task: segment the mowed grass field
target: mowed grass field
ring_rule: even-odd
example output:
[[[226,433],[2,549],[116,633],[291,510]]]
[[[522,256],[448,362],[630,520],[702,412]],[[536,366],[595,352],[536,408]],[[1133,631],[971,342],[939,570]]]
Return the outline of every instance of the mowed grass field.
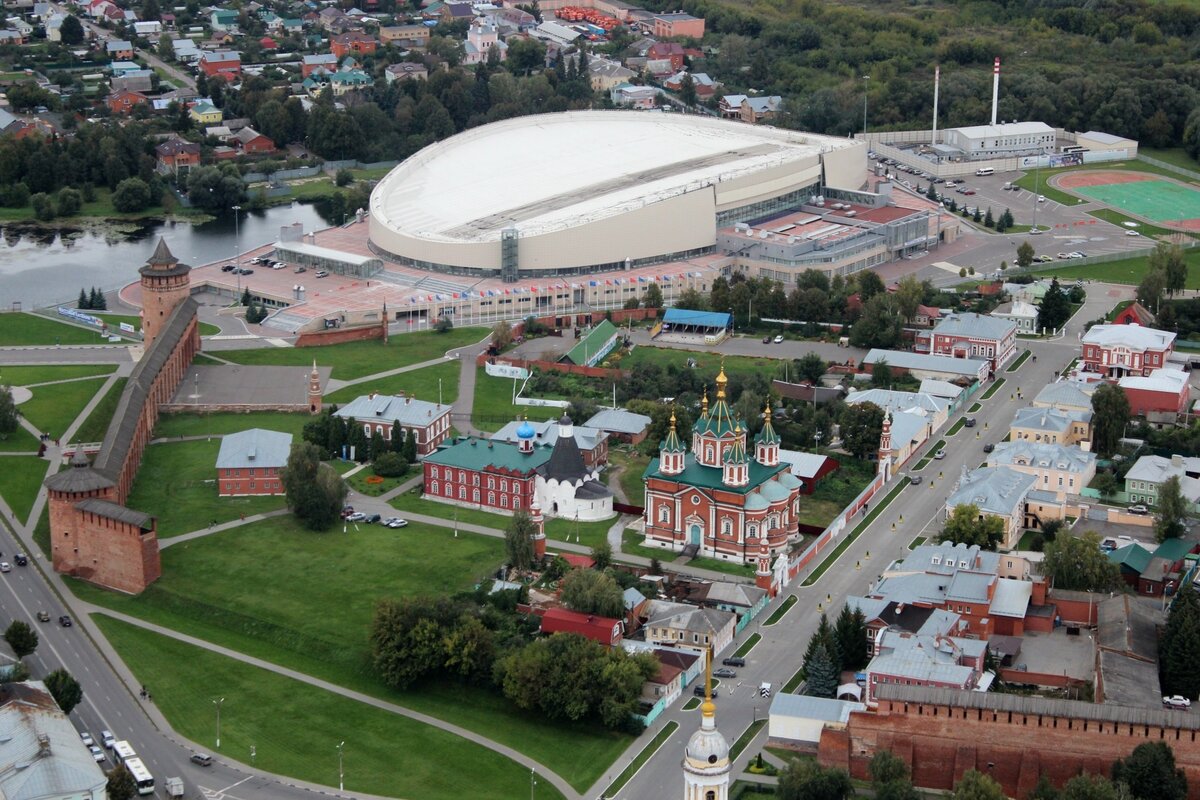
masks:
[[[213,521],[220,523],[286,507],[284,496],[222,497],[218,495],[215,464],[222,440],[215,439],[157,443],[147,447],[128,501],[128,506],[156,516],[159,539],[166,539],[206,527]]]
[[[114,414],[127,380],[126,378],[118,378],[100,400],[89,415],[77,430],[74,439],[79,442],[98,442],[102,441]]]
[[[720,353],[645,346],[636,347],[620,361],[620,368],[634,370],[649,363],[664,368],[671,364],[681,369],[685,369],[689,358],[696,362],[696,369],[702,373],[716,374],[723,364],[728,375],[740,373],[758,372],[764,374],[770,378],[783,377],[783,365],[786,357],[784,349],[794,342],[777,345],[780,349],[780,358],[758,358],[743,356],[724,356]]]
[[[221,357],[240,364],[299,366],[311,365],[315,358],[316,364],[332,366],[332,378],[347,380],[418,363],[443,356],[446,351],[477,342],[489,336],[489,329],[480,327],[454,328],[446,333],[424,331],[393,336],[386,345],[380,339],[327,346],[298,348],[269,348],[223,351]]]
[[[21,522],[25,522],[29,516],[49,466],[46,460],[33,456],[6,456],[0,460],[0,494]]]
[[[98,364],[81,364],[79,365],[58,365],[6,366],[0,367],[0,384],[11,386],[27,386],[35,384],[78,378],[108,375],[116,369],[116,365]]]
[[[304,426],[313,417],[304,413],[266,412],[238,413],[225,413],[203,414],[175,413],[160,415],[154,431],[155,438],[167,438],[189,436],[217,436],[257,428],[291,433],[296,437],[300,436]]]
[[[452,404],[457,397],[460,373],[460,361],[452,360],[444,363],[348,386],[324,396],[324,403],[344,405],[360,396],[375,392],[385,395],[393,395],[403,392],[408,396],[430,402],[439,402],[439,380],[441,403]]]
[[[55,437],[61,437],[68,427],[79,415],[90,400],[103,386],[107,379],[99,377],[33,388],[31,399],[19,406],[20,411],[26,419],[41,431]]]
[[[51,345],[92,345],[105,344],[98,329],[88,329],[60,322],[38,315],[21,312],[0,312],[0,347]]]
[[[500,800],[522,796],[530,778],[525,768],[491,750],[434,727],[178,641],[100,614],[94,619],[110,641],[125,656],[140,683],[152,687],[155,703],[176,730],[194,741],[212,744],[215,728],[212,699],[222,697],[221,748],[212,753],[246,762],[252,746],[255,750],[255,767],[336,788],[339,780],[338,743],[346,742],[342,752],[346,791],[429,800],[456,800],[463,797]],[[538,797],[562,798],[551,785],[538,786]]]
[[[1072,280],[1080,279],[1111,283],[1137,285],[1145,276],[1148,265],[1148,257],[1139,257],[1097,264],[1073,265],[1069,262],[1063,262],[1038,270],[1033,274],[1049,276]],[[1184,250],[1184,256],[1188,265],[1186,289],[1200,289],[1200,249]]]
[[[477,369],[473,408],[471,421],[474,426],[482,431],[493,432],[498,431],[509,422],[527,415],[531,420],[550,419],[561,415],[561,410],[549,407],[522,406],[513,404],[512,399],[514,380],[505,378],[489,376],[482,367]],[[552,394],[526,391],[525,396],[535,396],[542,399],[567,400],[568,398]],[[521,383],[519,380],[516,387],[520,388]]]
[[[375,603],[381,598],[469,591],[503,561],[503,539],[461,533],[456,539],[448,529],[414,523],[395,531],[377,526],[359,526],[359,531],[315,533],[302,529],[289,514],[172,546],[163,551],[163,577],[137,598],[110,592],[70,579],[69,586],[81,598],[438,717],[480,733],[522,751],[554,769],[580,791],[591,785],[633,739],[595,726],[554,723],[516,711],[495,688],[467,686],[449,680],[399,692],[384,685],[371,669],[368,635]],[[453,772],[454,762],[442,766]]]

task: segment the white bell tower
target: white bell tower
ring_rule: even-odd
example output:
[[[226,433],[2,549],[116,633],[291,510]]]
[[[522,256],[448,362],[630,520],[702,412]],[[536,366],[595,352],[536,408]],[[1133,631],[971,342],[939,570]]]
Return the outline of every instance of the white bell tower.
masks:
[[[715,705],[712,700],[711,683],[711,673],[713,653],[710,647],[706,655],[705,700],[701,706],[702,720],[700,728],[693,734],[687,745],[683,762],[685,785],[684,800],[728,800],[729,795],[731,762],[729,744],[715,726]]]

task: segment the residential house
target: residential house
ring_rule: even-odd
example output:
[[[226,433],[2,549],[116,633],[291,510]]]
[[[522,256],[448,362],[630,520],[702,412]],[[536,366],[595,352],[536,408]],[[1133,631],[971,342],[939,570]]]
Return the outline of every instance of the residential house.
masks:
[[[135,107],[149,102],[148,98],[142,93],[128,90],[119,90],[109,94],[105,99],[106,104],[112,114],[130,114]]]
[[[240,53],[233,51],[220,50],[216,51],[203,53],[198,62],[199,69],[209,78],[220,76],[231,82],[235,81],[241,76],[241,64]]]
[[[945,398],[927,394],[896,390],[880,389],[869,389],[864,391],[852,392],[846,397],[847,404],[871,403],[886,411],[911,413],[928,418],[933,429],[940,428],[947,420],[951,403]]]
[[[615,106],[640,110],[649,110],[657,107],[657,100],[660,90],[651,86],[637,86],[624,83],[614,87],[609,94],[612,101]]]
[[[1029,283],[1004,283],[1002,288],[1004,293],[1008,294],[1013,301],[1021,301],[1036,306],[1040,305],[1045,295],[1051,287],[1051,282],[1044,280],[1036,280]]]
[[[372,87],[374,82],[372,78],[360,69],[352,69],[350,70],[340,70],[329,76],[329,82],[334,96],[338,97],[351,92]]]
[[[598,428],[586,424],[577,426],[571,425],[571,431],[587,468],[597,468],[608,462],[608,446],[609,434]],[[560,434],[560,422],[556,419],[541,422],[518,420],[510,422],[489,438],[494,441],[503,441],[516,444],[521,440],[518,431],[527,426],[534,431],[533,443],[550,447],[555,446]]]
[[[743,630],[770,602],[771,594],[768,590],[747,584],[742,584],[725,581],[706,582],[701,584],[703,590],[690,595],[689,599],[703,606],[735,614],[737,618],[736,632]]]
[[[440,13],[440,19],[444,22],[453,22],[461,20],[471,20],[475,15],[473,7],[470,2],[446,2],[443,6]]]
[[[324,53],[303,56],[301,66],[301,74],[303,78],[309,78],[315,70],[324,70],[328,72],[336,71],[339,58],[335,53]]]
[[[279,473],[286,466],[292,443],[292,434],[255,428],[223,436],[216,463],[218,492],[219,496],[276,495],[285,492]]]
[[[403,48],[422,49],[427,47],[431,33],[429,26],[418,24],[380,27],[379,36],[384,45],[394,44]]]
[[[1173,477],[1179,477],[1183,495],[1194,504],[1200,501],[1200,480],[1193,476],[1200,474],[1200,458],[1188,457],[1178,454],[1174,454],[1169,458],[1153,455],[1141,455],[1125,475],[1125,490],[1131,503],[1154,506],[1158,504],[1162,484]]]
[[[188,114],[191,119],[198,124],[206,126],[221,124],[223,118],[223,114],[222,110],[214,106],[211,102],[204,101],[195,103],[189,109]]]
[[[238,25],[238,12],[234,10],[230,10],[217,8],[213,10],[210,15],[210,26],[214,32],[226,32],[233,33],[237,31]]]
[[[110,87],[112,91],[126,90],[145,93],[152,91],[154,84],[154,71],[148,69],[132,70],[111,78]]]
[[[159,143],[155,149],[157,161],[157,171],[161,174],[174,176],[178,178],[187,176],[191,169],[200,164],[201,146],[175,137]]]
[[[639,629],[649,606],[649,599],[637,589],[632,587],[623,590],[624,621],[626,633],[630,633]]]
[[[286,18],[281,21],[280,27],[284,34],[299,34],[303,32],[304,24],[304,20],[300,18]]]
[[[333,26],[337,26],[346,16],[345,12],[335,6],[331,6],[322,9],[317,15],[317,22],[319,26],[328,30]]]
[[[1011,321],[1016,324],[1018,333],[1033,334],[1037,332],[1037,320],[1039,312],[1038,308],[1030,303],[1019,300],[1014,300],[1005,311],[1003,306],[995,310],[990,314],[994,318]]]
[[[111,60],[129,61],[134,58],[134,48],[131,42],[124,40],[108,41],[105,46],[106,54]]]
[[[1032,402],[1034,406],[1040,408],[1055,408],[1063,411],[1092,412],[1092,405],[1091,396],[1095,389],[1096,385],[1067,380],[1059,380],[1042,388]]]
[[[374,37],[358,31],[353,31],[331,37],[330,44],[331,51],[339,60],[349,55],[373,55],[376,51],[378,42]]]
[[[647,67],[653,74],[667,75],[675,73],[684,66],[685,53],[681,44],[674,42],[655,42],[646,53]]]
[[[778,96],[767,96],[763,97],[750,97],[742,101],[740,112],[740,120],[746,123],[755,124],[773,121],[778,115],[782,106],[782,98]]]
[[[161,22],[157,20],[137,21],[133,25],[136,36],[149,38],[158,36],[163,32],[163,27]]]
[[[933,637],[885,630],[878,645],[877,654],[866,667],[866,701],[868,706],[875,705],[875,694],[880,684],[900,684],[986,691],[994,676],[984,673],[984,662],[988,645],[984,640],[941,636]]]
[[[1148,376],[1128,375],[1120,378],[1118,384],[1128,399],[1132,415],[1144,417],[1149,421],[1174,423],[1179,416],[1186,414],[1190,403],[1190,389],[1188,372],[1173,368],[1153,369]]]
[[[201,51],[198,49],[194,40],[186,38],[180,39],[173,39],[171,43],[173,52],[176,60],[186,64],[191,64],[197,62],[201,57]]]
[[[527,33],[538,25],[538,19],[525,10],[514,7],[503,7],[501,8],[483,8],[484,14],[492,19],[503,37],[513,33]]]
[[[44,24],[47,40],[51,42],[61,42],[61,26],[67,15],[57,13],[53,13],[46,19]]]
[[[1132,542],[1109,553],[1108,558],[1110,562],[1117,565],[1122,579],[1126,584],[1140,593],[1145,593],[1139,586],[1141,575],[1145,573],[1153,553],[1139,542]]]
[[[1123,325],[1133,324],[1145,327],[1152,327],[1155,323],[1155,316],[1147,309],[1135,300],[1118,312],[1112,320],[1112,324]]]
[[[653,37],[667,39],[677,37],[685,37],[697,39],[703,39],[705,28],[705,20],[681,11],[653,15]]]
[[[272,51],[278,49],[278,44],[272,37],[263,37],[259,39],[259,45],[261,49],[266,52]]]
[[[641,443],[646,437],[651,421],[650,417],[621,409],[602,409],[595,414],[586,422],[585,426],[605,432],[615,440],[623,443],[636,445]]]
[[[949,403],[949,414],[953,415],[962,405],[966,398],[966,391],[963,386],[947,381],[931,379],[922,379],[919,385],[918,393],[930,395],[934,397],[943,399]]]
[[[946,503],[945,510],[947,519],[959,505],[971,505],[976,507],[981,519],[985,516],[997,517],[1004,522],[1004,536],[999,545],[1014,550],[1026,524],[1026,502],[1037,481],[1036,476],[1016,471],[1007,467],[985,467],[968,472],[964,466],[962,474]]]
[[[385,79],[388,84],[392,83],[397,80],[411,79],[418,80],[427,80],[428,76],[428,69],[423,63],[406,61],[387,65],[385,69]]]
[[[594,615],[585,614],[563,608],[550,608],[545,611],[541,618],[541,630],[542,634],[567,633],[579,634],[606,647],[620,646],[623,635],[622,624],[620,620]]]
[[[248,126],[240,129],[233,137],[237,142],[236,146],[243,153],[247,155],[256,155],[272,153],[275,149],[275,143],[268,137]]]
[[[664,645],[701,650],[711,647],[714,655],[718,655],[733,642],[737,619],[735,614],[708,608],[697,608],[675,604],[664,613],[649,618],[645,625],[647,642]]]
[[[1171,589],[1178,586],[1183,575],[1190,567],[1187,556],[1200,551],[1200,544],[1194,538],[1170,538],[1159,544],[1151,550],[1138,543],[1129,544],[1109,554],[1109,560],[1119,566],[1122,578],[1142,596],[1161,597]]]
[[[21,45],[26,43],[26,37],[16,30],[6,29],[0,29],[0,45]]]
[[[446,404],[434,403],[416,399],[401,392],[397,395],[381,395],[376,393],[360,396],[338,409],[335,416],[354,421],[363,426],[364,433],[369,439],[377,432],[382,435],[385,441],[391,441],[393,424],[399,424],[401,433],[406,437],[411,433],[415,435],[418,455],[427,456],[449,437],[451,407]]]
[[[1046,442],[1052,444],[1090,446],[1093,412],[1064,410],[1053,408],[1024,407],[1017,410],[1010,426],[1010,441]]]
[[[706,99],[714,95],[718,84],[709,76],[705,73],[690,73],[686,70],[682,70],[663,81],[663,87],[669,91],[678,92],[682,89],[685,76],[690,74],[695,92],[698,99]]]
[[[991,371],[995,373],[1015,355],[1016,324],[1009,320],[968,312],[952,314],[942,318],[931,331],[918,333],[915,345],[916,351],[959,358],[979,358],[988,360]]]
[[[1064,500],[1070,495],[1079,495],[1095,476],[1097,458],[1095,454],[1075,447],[1022,440],[998,443],[986,462],[988,467],[1006,467],[1036,477],[1035,489],[1055,494],[1058,500]]]
[[[0,739],[3,743],[3,768],[0,772],[0,796],[11,798],[23,797],[50,800],[105,800],[108,796],[105,772],[82,742],[71,720],[63,713],[42,680],[0,683]]]
[[[591,84],[593,91],[610,93],[614,88],[623,84],[627,84],[637,75],[633,71],[615,61],[599,57],[593,57],[588,62],[587,67]]]
[[[464,45],[464,62],[467,66],[486,62],[494,51],[497,60],[505,61],[508,45],[500,39],[496,26],[489,20],[477,18],[470,25]]]
[[[941,308],[919,304],[916,313],[911,321],[911,325],[922,327],[933,327],[941,317],[942,312]]]
[[[1099,373],[1107,378],[1118,379],[1127,375],[1149,376],[1152,371],[1166,367],[1170,354],[1174,351],[1175,333],[1148,328],[1138,324],[1103,324],[1094,326],[1084,334],[1081,342],[1083,367],[1085,371]]]
[[[935,429],[931,415],[912,411],[888,411],[884,423],[889,444],[885,450],[882,442],[877,458],[890,458],[893,472],[907,463],[921,446],[931,438]]]

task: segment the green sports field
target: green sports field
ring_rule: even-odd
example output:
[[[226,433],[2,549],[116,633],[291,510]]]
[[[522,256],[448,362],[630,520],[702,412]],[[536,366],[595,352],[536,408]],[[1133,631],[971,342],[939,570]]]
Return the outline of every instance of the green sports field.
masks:
[[[1200,191],[1182,184],[1163,180],[1133,182],[1071,187],[1072,191],[1148,219],[1165,222],[1177,222],[1181,220],[1200,219]]]

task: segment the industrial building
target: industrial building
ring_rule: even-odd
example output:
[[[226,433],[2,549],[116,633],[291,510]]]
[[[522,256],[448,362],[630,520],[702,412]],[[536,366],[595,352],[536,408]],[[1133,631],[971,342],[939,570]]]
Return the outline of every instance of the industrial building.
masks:
[[[821,196],[826,188],[858,191],[864,184],[866,168],[865,146],[851,140],[693,116],[664,116],[620,111],[583,111],[516,118],[472,129],[423,149],[391,172],[376,186],[370,201],[370,249],[388,262],[446,273],[517,280],[619,270],[692,258],[717,251],[717,229],[794,208]]]

